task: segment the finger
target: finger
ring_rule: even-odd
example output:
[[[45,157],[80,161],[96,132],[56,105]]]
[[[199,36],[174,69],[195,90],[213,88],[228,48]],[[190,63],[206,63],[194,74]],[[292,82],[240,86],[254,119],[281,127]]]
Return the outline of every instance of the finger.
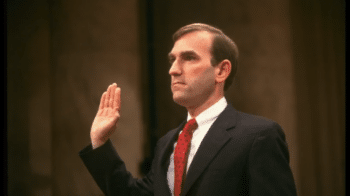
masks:
[[[99,109],[102,110],[105,106],[104,101],[105,103],[106,94],[108,93],[104,92],[101,97],[101,99]]]
[[[117,86],[114,82],[111,86],[110,90],[110,94],[109,105],[111,107],[113,107],[114,98],[115,92],[115,88],[116,90]]]
[[[115,95],[113,104],[113,108],[118,109],[116,110],[120,110],[121,101],[120,94],[121,96],[121,91],[120,87],[117,87],[115,91]]]
[[[111,85],[110,84],[106,92],[106,97],[104,103],[105,104],[104,107],[109,107],[110,92]]]

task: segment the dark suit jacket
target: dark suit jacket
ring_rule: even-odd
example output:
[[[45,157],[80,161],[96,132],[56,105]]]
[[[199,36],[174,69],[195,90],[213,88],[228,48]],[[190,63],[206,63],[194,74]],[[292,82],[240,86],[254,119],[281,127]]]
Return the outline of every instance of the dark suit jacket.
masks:
[[[239,195],[262,196],[283,196],[296,195],[296,190],[289,163],[289,155],[284,133],[278,124],[268,119],[239,112],[229,105],[224,110],[213,124],[204,138],[189,168],[183,190],[182,195],[211,196]],[[91,174],[103,192],[107,195],[146,195],[171,196],[167,180],[167,172],[169,164],[169,159],[179,132],[185,124],[183,122],[179,127],[169,132],[158,141],[150,173],[141,179],[134,179],[126,169],[123,162],[109,141],[99,148],[92,150],[91,145],[82,150],[79,154]]]

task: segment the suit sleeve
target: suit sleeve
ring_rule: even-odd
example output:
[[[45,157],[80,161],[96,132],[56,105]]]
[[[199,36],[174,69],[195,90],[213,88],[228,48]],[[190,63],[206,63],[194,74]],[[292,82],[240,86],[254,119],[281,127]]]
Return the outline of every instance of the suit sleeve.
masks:
[[[296,196],[296,190],[292,173],[289,164],[289,154],[287,145],[284,134],[281,127],[276,122],[273,125],[258,133],[253,143],[249,157],[249,169],[248,173],[249,177],[249,195],[254,196]]]
[[[93,177],[96,182],[105,195],[137,196],[144,196],[153,195],[153,183],[152,179],[153,173],[153,168],[144,178],[140,179],[136,179],[127,171],[124,163],[114,148],[110,140],[108,140],[104,145],[96,149],[92,150],[91,144],[78,153],[80,157],[90,173]]]

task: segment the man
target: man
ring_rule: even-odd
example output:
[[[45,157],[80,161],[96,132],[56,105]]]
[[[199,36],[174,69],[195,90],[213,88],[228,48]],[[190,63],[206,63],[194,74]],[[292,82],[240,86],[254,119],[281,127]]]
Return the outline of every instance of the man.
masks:
[[[102,96],[98,112],[93,123],[90,135],[92,144],[81,151],[80,155],[85,164],[99,186],[106,195],[156,195],[160,196],[175,195],[222,196],[226,195],[277,196],[296,195],[295,185],[289,165],[289,155],[284,133],[278,124],[270,120],[236,111],[232,106],[228,105],[224,96],[224,92],[232,82],[237,66],[238,51],[235,43],[218,29],[208,25],[195,23],[181,28],[173,36],[175,43],[169,55],[171,66],[169,73],[171,77],[171,88],[173,95],[173,100],[180,105],[186,107],[188,112],[187,123],[183,123],[177,128],[169,132],[158,141],[151,170],[143,179],[135,179],[126,171],[124,163],[119,156],[108,139],[115,129],[119,117],[120,99],[120,88],[115,84],[110,85],[107,90]]]

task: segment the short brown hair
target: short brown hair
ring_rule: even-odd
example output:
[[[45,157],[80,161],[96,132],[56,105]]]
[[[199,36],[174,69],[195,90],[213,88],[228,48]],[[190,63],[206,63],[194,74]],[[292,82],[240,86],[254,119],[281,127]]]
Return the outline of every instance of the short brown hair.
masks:
[[[213,34],[213,40],[211,50],[212,57],[211,62],[212,66],[216,66],[221,62],[226,59],[230,61],[232,66],[230,75],[228,77],[225,82],[224,88],[225,92],[232,83],[237,71],[238,57],[238,49],[235,43],[219,29],[209,25],[201,23],[194,23],[185,26],[176,31],[173,35],[173,41],[175,42],[184,35],[196,31],[206,31]]]

